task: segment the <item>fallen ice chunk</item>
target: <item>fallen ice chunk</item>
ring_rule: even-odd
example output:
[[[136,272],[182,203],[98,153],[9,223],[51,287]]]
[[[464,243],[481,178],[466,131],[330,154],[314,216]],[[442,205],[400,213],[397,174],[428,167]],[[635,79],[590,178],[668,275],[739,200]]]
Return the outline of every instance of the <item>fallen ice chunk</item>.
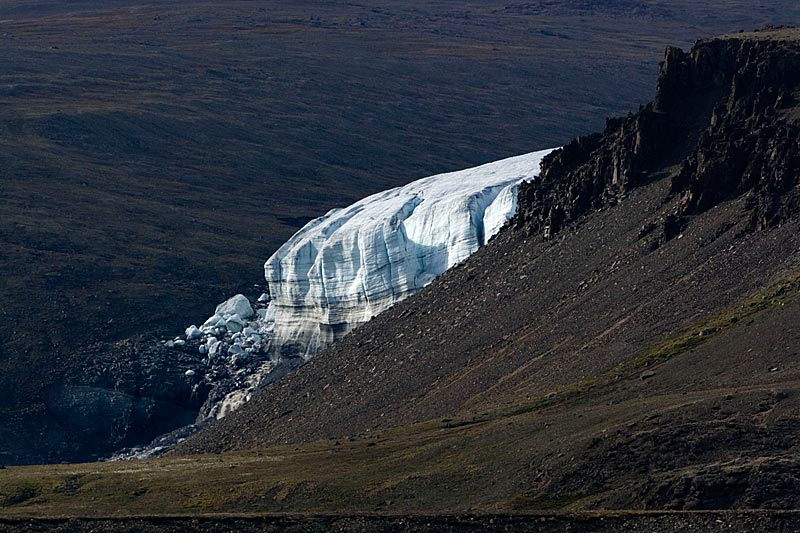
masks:
[[[221,341],[215,340],[217,341],[212,342],[208,347],[208,353],[210,357],[213,357],[217,355],[220,350],[222,345]]]
[[[190,325],[185,331],[185,335],[187,340],[193,340],[202,337],[203,333],[194,325]]]
[[[246,319],[252,317],[255,313],[248,299],[244,295],[238,294],[228,300],[218,305],[214,314],[223,315],[227,314],[234,315],[234,314]]]
[[[203,326],[212,328],[224,323],[224,316],[220,313],[216,313],[210,317],[204,322]]]
[[[230,332],[234,333],[238,333],[242,331],[245,325],[244,320],[237,314],[232,314],[225,322],[225,326]]]
[[[230,346],[228,350],[228,354],[233,355],[239,355],[244,353],[244,351],[241,346],[234,344],[234,345]]]

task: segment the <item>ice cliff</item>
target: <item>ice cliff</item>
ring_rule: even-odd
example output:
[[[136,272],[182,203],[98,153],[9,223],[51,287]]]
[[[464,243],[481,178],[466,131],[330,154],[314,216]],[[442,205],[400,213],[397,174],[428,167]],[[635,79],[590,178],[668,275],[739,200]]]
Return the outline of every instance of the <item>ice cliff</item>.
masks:
[[[449,268],[467,258],[490,239],[515,212],[518,184],[537,175],[544,151],[520,156],[461,171],[428,177],[404,186],[370,196],[344,209],[334,210],[306,225],[276,252],[264,265],[271,298],[268,320],[272,333],[272,353],[284,357],[310,357],[330,343],[402,299],[416,292]]]
[[[465,170],[433,176],[367,197],[347,208],[334,210],[308,223],[265,262],[265,275],[269,290],[252,304],[241,294],[218,306],[215,314],[199,327],[189,326],[184,337],[167,342],[180,349],[196,349],[202,358],[199,367],[186,377],[212,390],[197,420],[219,418],[246,401],[255,390],[277,379],[359,325],[430,283],[433,279],[472,254],[495,234],[516,211],[518,185],[537,176],[542,158],[551,151],[544,150],[495,162]]]

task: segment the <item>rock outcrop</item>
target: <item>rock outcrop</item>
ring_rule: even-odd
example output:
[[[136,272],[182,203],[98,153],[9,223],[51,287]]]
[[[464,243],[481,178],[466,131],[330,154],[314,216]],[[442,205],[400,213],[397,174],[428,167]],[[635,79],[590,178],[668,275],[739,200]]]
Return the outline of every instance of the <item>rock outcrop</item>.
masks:
[[[661,228],[660,243],[678,235],[688,219],[736,196],[747,195],[752,228],[763,228],[780,223],[798,204],[800,156],[800,118],[795,109],[800,89],[800,47],[788,37],[784,38],[779,30],[774,38],[749,39],[749,34],[701,41],[688,53],[676,48],[667,48],[654,100],[627,117],[608,120],[604,133],[579,138],[544,159],[540,180],[522,186],[516,227],[550,238],[566,224],[591,211],[611,206],[624,199],[630,190],[652,181],[654,172],[677,165],[668,200],[676,200],[673,212],[648,226]]]

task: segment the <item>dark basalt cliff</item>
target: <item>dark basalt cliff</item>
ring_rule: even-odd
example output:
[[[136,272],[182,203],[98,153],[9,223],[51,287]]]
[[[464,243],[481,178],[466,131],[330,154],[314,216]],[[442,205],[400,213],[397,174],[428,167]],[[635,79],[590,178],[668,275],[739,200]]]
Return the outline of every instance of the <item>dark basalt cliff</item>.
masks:
[[[733,198],[745,194],[753,228],[765,228],[779,223],[800,207],[797,184],[800,179],[800,117],[795,108],[800,92],[800,47],[791,44],[790,30],[784,30],[771,39],[726,38],[701,41],[688,54],[676,48],[667,48],[654,100],[629,117],[608,120],[605,133],[578,138],[543,161],[541,180],[523,186],[516,226],[549,238],[566,224],[595,209],[611,206],[623,199],[630,190],[650,182],[657,171],[679,163],[679,170],[674,174],[668,199],[676,199],[674,209],[659,221],[662,242],[678,235],[688,218]],[[656,228],[655,221],[643,228],[643,233]]]

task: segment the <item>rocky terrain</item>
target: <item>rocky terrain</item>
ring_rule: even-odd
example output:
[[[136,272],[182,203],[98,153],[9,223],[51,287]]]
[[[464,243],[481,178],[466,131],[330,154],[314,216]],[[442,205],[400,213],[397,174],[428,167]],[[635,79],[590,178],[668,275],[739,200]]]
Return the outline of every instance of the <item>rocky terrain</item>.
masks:
[[[749,1],[482,2],[423,5],[418,2],[225,2],[174,2],[22,0],[0,4],[0,36],[4,60],[0,72],[0,318],[0,388],[7,392],[0,410],[0,464],[95,459],[150,438],[189,419],[204,399],[185,376],[192,363],[185,353],[155,345],[210,316],[216,303],[238,292],[254,299],[263,291],[261,263],[307,220],[372,193],[419,178],[564,143],[568,138],[600,128],[604,117],[625,112],[651,97],[657,60],[667,43],[685,47],[702,35],[797,20],[797,3],[783,0],[755,6]]]
[[[700,41],[688,52],[668,48],[654,100],[626,118],[609,121],[605,133],[578,139],[545,159],[539,179],[520,190],[518,215],[485,246],[417,293],[366,323],[226,417],[182,442],[166,456],[144,461],[14,467],[0,470],[0,511],[7,529],[25,531],[105,528],[118,531],[197,528],[266,531],[283,528],[302,530],[483,529],[558,531],[795,530],[800,502],[800,331],[800,218],[795,201],[800,175],[796,151],[800,128],[799,29],[773,29]],[[741,159],[735,147],[768,149]]]
[[[796,30],[777,30],[701,41],[688,53],[668,48],[654,101],[627,118],[609,121],[605,134],[578,139],[544,161],[541,178],[522,188],[518,218],[490,244],[417,295],[363,326],[234,414],[177,447],[181,454],[305,443],[321,439],[375,438],[423,421],[440,420],[442,427],[469,427],[455,446],[469,475],[493,486],[493,498],[506,493],[511,508],[549,505],[612,508],[796,508],[800,492],[795,435],[798,427],[798,345],[791,325],[798,307],[798,218],[795,205],[798,183],[800,52]],[[400,482],[387,491],[401,498],[426,484],[465,483],[440,473]],[[475,455],[492,441],[494,474]],[[432,455],[424,464],[457,477]]]

